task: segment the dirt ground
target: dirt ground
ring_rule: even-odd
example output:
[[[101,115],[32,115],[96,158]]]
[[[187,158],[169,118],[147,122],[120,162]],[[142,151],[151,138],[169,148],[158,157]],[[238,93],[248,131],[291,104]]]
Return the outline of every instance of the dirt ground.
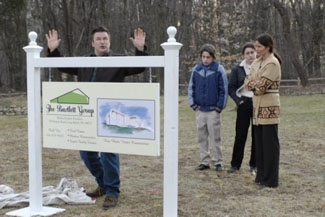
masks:
[[[218,172],[212,169],[201,172],[193,170],[199,164],[199,155],[194,114],[188,106],[186,97],[180,97],[179,138],[179,152],[178,217],[185,217],[249,217],[292,217],[318,217],[325,216],[325,94],[308,96],[282,96],[281,122],[279,126],[279,134],[281,150],[280,155],[280,186],[275,189],[264,188],[260,189],[253,183],[254,177],[249,172],[248,162],[250,150],[250,138],[247,142],[244,161],[240,171],[230,175],[226,171]],[[119,205],[115,208],[105,211],[101,209],[103,198],[98,199],[94,205],[62,205],[58,206],[67,210],[55,216],[72,217],[163,217],[163,136],[162,134],[161,157],[152,157],[129,155],[121,155],[121,193]],[[8,185],[18,192],[28,191],[28,158],[27,135],[27,116],[0,116],[0,184]],[[93,189],[97,184],[81,162],[78,151],[43,148],[43,186],[57,185],[62,177],[72,178],[78,181],[79,185],[87,189]],[[225,167],[229,169],[234,139],[235,115],[235,104],[229,99],[228,107],[222,113],[222,147]],[[3,216],[8,212],[17,208],[1,208],[0,215]],[[0,103],[10,104],[8,99],[4,100],[0,98]]]

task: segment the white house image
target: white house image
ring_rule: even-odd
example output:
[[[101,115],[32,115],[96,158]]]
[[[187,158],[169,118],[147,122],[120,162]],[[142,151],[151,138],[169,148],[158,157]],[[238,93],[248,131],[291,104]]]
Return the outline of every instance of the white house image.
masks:
[[[147,127],[146,126],[145,121],[135,116],[129,116],[117,110],[113,109],[111,109],[109,113],[106,116],[106,125],[112,125],[122,127],[128,127],[135,128],[146,129],[152,131],[152,130]]]

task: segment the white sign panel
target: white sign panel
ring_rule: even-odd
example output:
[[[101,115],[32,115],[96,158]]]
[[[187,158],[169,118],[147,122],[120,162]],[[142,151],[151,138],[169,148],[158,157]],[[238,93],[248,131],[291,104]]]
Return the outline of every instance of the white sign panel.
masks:
[[[160,108],[159,83],[124,83],[54,82],[43,82],[42,88],[43,98],[43,147],[95,151],[154,156],[158,156],[160,152]]]

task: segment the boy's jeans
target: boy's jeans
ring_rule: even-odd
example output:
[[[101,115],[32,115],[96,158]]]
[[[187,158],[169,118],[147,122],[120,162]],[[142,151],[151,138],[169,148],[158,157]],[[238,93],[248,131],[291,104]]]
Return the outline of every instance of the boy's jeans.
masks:
[[[119,197],[120,189],[119,191],[120,185],[120,169],[119,154],[111,153],[100,153],[100,157],[98,152],[84,151],[80,151],[81,158],[92,175],[95,177],[99,187],[105,189],[107,196],[113,196],[117,198]]]

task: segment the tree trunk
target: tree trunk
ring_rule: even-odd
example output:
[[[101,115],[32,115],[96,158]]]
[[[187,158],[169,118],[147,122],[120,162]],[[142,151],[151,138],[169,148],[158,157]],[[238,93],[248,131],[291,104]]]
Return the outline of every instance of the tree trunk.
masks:
[[[320,61],[321,49],[321,40],[323,36],[324,26],[324,7],[325,7],[323,2],[323,7],[321,1],[325,1],[323,0],[316,0],[314,2],[312,14],[312,35],[313,55],[313,69],[315,77],[321,76],[321,65]]]
[[[272,3],[279,13],[281,17],[282,21],[283,35],[289,46],[291,48],[289,54],[290,52],[291,61],[301,81],[301,85],[305,87],[306,86],[308,85],[308,77],[306,73],[306,71],[302,65],[299,60],[298,52],[297,51],[296,46],[293,42],[293,38],[291,34],[291,26],[290,22],[289,13],[287,9],[278,1],[277,0],[273,0]]]

